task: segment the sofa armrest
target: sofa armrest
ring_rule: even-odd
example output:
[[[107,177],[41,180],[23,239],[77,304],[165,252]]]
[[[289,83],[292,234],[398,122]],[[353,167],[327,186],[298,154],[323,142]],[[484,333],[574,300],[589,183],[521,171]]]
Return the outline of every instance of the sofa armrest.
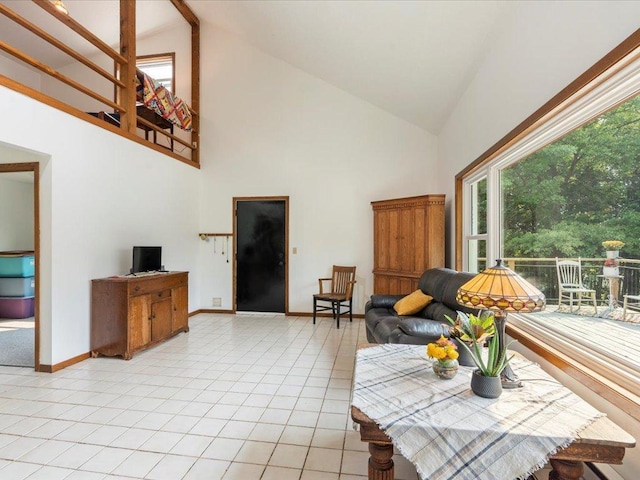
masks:
[[[403,332],[408,335],[422,337],[438,337],[442,335],[449,338],[449,328],[438,321],[424,318],[414,317],[401,317],[401,320],[398,325],[399,329]]]
[[[371,296],[370,304],[371,302],[371,308],[392,308],[398,300],[402,299],[406,295],[389,295],[375,294]]]

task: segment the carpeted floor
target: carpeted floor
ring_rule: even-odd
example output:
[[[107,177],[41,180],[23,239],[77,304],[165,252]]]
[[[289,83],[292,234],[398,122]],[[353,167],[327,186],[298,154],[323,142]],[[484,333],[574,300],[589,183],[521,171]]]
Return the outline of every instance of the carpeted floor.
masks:
[[[34,347],[35,342],[34,335],[34,318],[14,320],[0,320],[0,365],[9,366],[34,367]]]

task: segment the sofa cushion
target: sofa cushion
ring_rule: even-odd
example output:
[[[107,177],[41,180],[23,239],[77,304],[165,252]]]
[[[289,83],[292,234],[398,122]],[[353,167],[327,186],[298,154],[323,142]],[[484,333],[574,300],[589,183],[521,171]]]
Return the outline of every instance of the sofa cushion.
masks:
[[[424,293],[420,290],[417,290],[397,301],[394,305],[394,309],[398,315],[411,315],[417,313],[429,304],[433,299],[433,297]]]
[[[373,308],[385,308],[392,309],[395,303],[399,300],[405,296],[403,295],[392,295],[376,294],[372,294],[370,301],[368,301],[365,307],[365,312]]]
[[[418,282],[418,288],[422,291],[432,296],[435,302],[442,302],[445,292],[445,288],[449,280],[459,272],[448,268],[438,268],[430,269],[424,272]],[[455,300],[455,294],[454,296],[454,302]]]
[[[404,334],[421,337],[427,337],[431,341],[435,341],[442,335],[449,337],[449,328],[437,321],[422,318],[408,317],[409,318],[404,318],[399,322],[398,327]]]
[[[368,311],[366,315],[366,333],[368,341],[374,343],[386,343],[389,336],[392,331],[396,330],[400,319],[393,310],[382,308],[373,308]]]

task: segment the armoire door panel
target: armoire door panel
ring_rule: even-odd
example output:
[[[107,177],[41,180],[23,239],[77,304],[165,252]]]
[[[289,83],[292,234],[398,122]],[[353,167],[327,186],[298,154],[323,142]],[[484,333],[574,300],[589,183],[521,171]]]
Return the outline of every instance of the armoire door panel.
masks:
[[[401,222],[400,227],[400,270],[404,272],[413,271],[414,239],[413,211],[409,208],[403,208],[400,213]]]
[[[389,246],[390,242],[389,225],[389,215],[388,211],[382,211],[377,215],[375,216],[374,225],[375,232],[374,233],[374,269],[379,270],[385,270],[389,268]]]
[[[437,194],[372,202],[374,217],[374,293],[383,293],[398,294],[409,293],[417,288],[418,279],[426,269],[444,266],[445,250],[444,211],[445,195]]]
[[[414,241],[415,247],[413,251],[413,263],[410,270],[418,275],[424,270],[427,264],[426,259],[427,242],[425,234],[426,218],[426,210],[423,208],[416,208],[413,213],[414,223]]]
[[[395,271],[400,269],[400,261],[399,252],[401,232],[400,231],[399,211],[395,210],[388,211],[389,221],[389,255],[387,269]]]

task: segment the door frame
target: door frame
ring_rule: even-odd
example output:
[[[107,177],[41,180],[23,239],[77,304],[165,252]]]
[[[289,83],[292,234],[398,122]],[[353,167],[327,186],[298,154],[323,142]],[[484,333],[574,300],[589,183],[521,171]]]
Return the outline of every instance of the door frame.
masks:
[[[35,162],[27,162],[23,163],[12,163],[0,164],[0,173],[15,172],[33,172],[34,176],[34,182],[33,186],[34,196],[34,247],[35,269],[35,291],[34,314],[34,371],[41,371],[40,358],[40,236],[39,213],[39,199],[40,195],[39,178],[39,163]]]
[[[232,298],[233,308],[233,313],[237,312],[237,219],[237,206],[239,202],[250,201],[284,201],[285,209],[285,250],[284,254],[285,268],[285,315],[289,315],[289,232],[289,196],[258,196],[254,197],[233,197],[233,208],[232,212],[233,224],[233,231],[232,235],[233,241],[233,270],[232,274],[233,278]]]

